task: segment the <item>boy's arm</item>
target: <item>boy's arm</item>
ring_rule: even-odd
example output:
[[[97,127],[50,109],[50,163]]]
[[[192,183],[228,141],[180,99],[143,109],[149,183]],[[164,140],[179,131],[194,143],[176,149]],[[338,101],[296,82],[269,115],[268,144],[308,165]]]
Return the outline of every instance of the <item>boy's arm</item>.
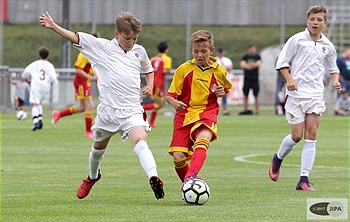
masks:
[[[79,42],[79,38],[77,34],[60,26],[54,22],[54,21],[49,14],[47,10],[45,14],[44,12],[39,18],[39,20],[42,26],[46,28],[50,29],[61,35],[61,36],[65,38],[69,41],[73,43],[78,44]]]
[[[289,67],[284,67],[280,69],[280,72],[285,79],[286,81],[286,86],[289,91],[295,91],[299,88],[298,87],[294,80],[291,76],[289,72]]]
[[[146,84],[147,84],[143,89],[142,91],[143,95],[147,95],[151,96],[153,94],[152,90],[153,91],[154,73],[155,72],[150,72],[152,73],[147,73],[145,74]]]

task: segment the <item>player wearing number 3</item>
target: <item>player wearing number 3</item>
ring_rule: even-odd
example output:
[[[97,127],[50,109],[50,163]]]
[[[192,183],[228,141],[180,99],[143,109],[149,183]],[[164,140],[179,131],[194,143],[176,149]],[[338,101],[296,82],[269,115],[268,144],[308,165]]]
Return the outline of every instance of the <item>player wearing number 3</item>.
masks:
[[[42,116],[43,114],[43,110],[41,105],[41,101],[43,100],[45,96],[50,90],[53,83],[57,82],[57,77],[55,69],[53,65],[47,59],[49,55],[49,50],[45,47],[41,47],[39,50],[39,57],[40,59],[33,62],[27,66],[23,72],[22,77],[26,79],[31,82],[31,90],[30,94],[29,101],[32,105],[32,114],[33,126],[31,130],[34,131],[42,129],[43,125],[43,120]]]
[[[141,95],[152,95],[153,81],[153,69],[145,48],[136,42],[142,27],[142,23],[131,12],[122,12],[116,17],[115,22],[114,38],[110,40],[102,38],[96,38],[89,34],[80,32],[76,33],[63,28],[54,22],[48,12],[41,15],[39,19],[42,26],[52,30],[68,40],[87,58],[98,78],[97,84],[99,92],[99,99],[100,103],[97,108],[95,123],[92,128],[94,142],[89,155],[89,175],[80,185],[77,192],[77,197],[81,199],[86,197],[95,183],[101,178],[100,170],[100,166],[108,144],[112,136],[119,133],[123,141],[129,138],[131,142],[134,152],[138,157],[142,167],[147,175],[156,199],[160,199],[164,197],[163,182],[158,176],[156,164],[154,157],[146,141],[150,127],[145,117],[143,108],[141,105]],[[140,73],[144,73],[147,85],[141,89],[141,78]],[[130,177],[130,183],[137,178]]]

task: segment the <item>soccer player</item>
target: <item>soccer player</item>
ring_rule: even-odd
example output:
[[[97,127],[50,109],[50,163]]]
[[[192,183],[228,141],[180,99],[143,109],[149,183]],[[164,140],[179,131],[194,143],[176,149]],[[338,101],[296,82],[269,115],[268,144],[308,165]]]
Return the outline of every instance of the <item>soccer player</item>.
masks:
[[[173,161],[175,166],[175,170],[179,178],[183,182],[190,178],[196,178],[205,161],[210,141],[214,141],[218,138],[217,129],[217,118],[220,107],[217,101],[218,97],[222,97],[228,93],[231,89],[232,85],[226,77],[227,72],[225,68],[219,64],[217,59],[212,56],[214,49],[214,37],[209,31],[199,30],[192,34],[190,40],[190,48],[194,58],[184,63],[177,68],[174,74],[174,78],[166,95],[166,101],[173,106],[176,111],[174,118],[174,126],[172,139],[169,150],[169,154],[173,156]],[[190,166],[186,163],[191,159]]]
[[[23,78],[31,82],[31,90],[29,98],[29,101],[32,105],[32,115],[33,125],[31,130],[34,131],[42,129],[43,125],[43,119],[42,117],[43,113],[43,109],[41,103],[45,96],[50,90],[52,84],[57,82],[57,77],[56,73],[55,68],[52,63],[47,60],[49,54],[49,50],[45,47],[40,47],[38,52],[40,59],[33,62],[26,67],[22,74]]]
[[[75,63],[76,73],[74,80],[75,96],[79,101],[79,105],[74,105],[66,109],[60,111],[56,110],[53,110],[52,115],[52,120],[51,122],[53,127],[55,127],[58,120],[63,117],[78,113],[84,112],[85,122],[85,138],[94,138],[91,130],[94,107],[94,104],[92,99],[91,90],[91,85],[90,80],[97,82],[97,77],[94,73],[92,69],[91,65],[86,57],[82,53],[78,53],[77,59]],[[96,32],[91,34],[97,38],[101,36]]]
[[[119,132],[122,140],[130,139],[134,151],[138,157],[142,167],[149,178],[149,182],[157,200],[164,197],[163,182],[158,176],[156,164],[154,157],[146,141],[147,135],[150,129],[148,122],[144,117],[144,110],[141,104],[141,95],[152,95],[153,81],[153,69],[145,48],[136,42],[142,27],[142,23],[131,12],[122,12],[115,18],[115,25],[114,38],[110,40],[95,37],[89,34],[81,32],[76,33],[59,26],[51,17],[47,11],[39,17],[40,23],[44,27],[52,30],[68,40],[88,59],[97,75],[98,79],[97,85],[99,90],[99,99],[100,103],[97,108],[95,122],[92,128],[94,142],[89,155],[89,175],[80,185],[77,192],[77,197],[81,199],[85,198],[89,193],[94,184],[101,178],[100,165],[111,137]],[[147,85],[141,90],[141,82],[140,73],[145,73]]]
[[[172,63],[172,59],[168,56],[169,48],[167,42],[160,42],[157,47],[159,52],[160,53],[152,58],[151,59],[151,63],[154,70],[153,96],[152,94],[152,96],[154,100],[154,103],[143,104],[143,108],[146,110],[152,110],[150,120],[150,126],[152,127],[156,127],[155,121],[157,116],[158,110],[163,106],[164,100],[164,87],[165,75],[171,71]]]
[[[309,182],[309,175],[312,169],[316,153],[317,131],[321,116],[326,108],[323,93],[324,89],[323,78],[324,73],[330,74],[332,79],[332,84],[335,90],[340,91],[341,87],[339,80],[339,70],[336,63],[337,54],[333,44],[330,41],[322,32],[323,28],[327,26],[327,18],[328,10],[323,6],[312,6],[308,9],[306,23],[307,27],[304,32],[300,32],[290,37],[284,46],[278,58],[276,66],[276,70],[280,70],[283,76],[286,80],[287,92],[287,97],[285,106],[286,112],[286,118],[291,126],[291,133],[284,138],[277,153],[273,156],[269,171],[269,176],[273,181],[277,181],[279,177],[281,164],[283,160],[294,148],[298,142],[304,138],[304,144],[301,156],[301,160],[300,179],[296,186],[296,190],[314,191]],[[290,63],[293,66],[290,73],[288,69]]]

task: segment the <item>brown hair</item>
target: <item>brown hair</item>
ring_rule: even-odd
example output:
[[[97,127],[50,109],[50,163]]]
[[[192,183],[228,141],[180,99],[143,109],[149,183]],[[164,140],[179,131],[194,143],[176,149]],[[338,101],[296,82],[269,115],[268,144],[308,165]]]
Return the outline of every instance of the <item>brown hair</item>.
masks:
[[[39,53],[40,58],[45,59],[49,56],[49,51],[46,47],[42,46],[43,47],[40,47],[38,51]]]
[[[122,12],[116,17],[115,22],[115,30],[117,30],[119,34],[120,33],[124,33],[129,34],[132,32],[136,33],[136,34],[141,32],[142,26],[142,22],[135,17],[132,13],[128,12]]]
[[[328,11],[329,10],[325,7],[321,5],[314,5],[316,6],[312,6],[307,10],[306,14],[307,12],[307,18],[309,18],[310,14],[322,13],[324,14],[324,18],[326,22],[327,21]]]
[[[199,30],[195,32],[191,35],[191,36],[190,40],[189,40],[191,48],[192,48],[193,43],[198,42],[207,42],[210,47],[214,47],[214,38],[211,32],[204,30]]]

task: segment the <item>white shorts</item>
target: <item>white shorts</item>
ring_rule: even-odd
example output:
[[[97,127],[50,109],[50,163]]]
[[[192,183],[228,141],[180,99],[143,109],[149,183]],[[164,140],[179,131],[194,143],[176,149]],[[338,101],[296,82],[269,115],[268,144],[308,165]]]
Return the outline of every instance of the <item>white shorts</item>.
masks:
[[[310,114],[314,113],[317,115],[322,116],[322,114],[326,109],[325,102],[323,98],[318,99],[304,98],[295,98],[288,96],[286,100],[285,108],[286,112],[286,119],[289,123],[290,124],[296,124],[304,122],[306,117],[306,114]]]
[[[121,140],[125,141],[128,137],[127,134],[133,129],[137,127],[144,127],[147,134],[151,129],[148,122],[143,109],[141,105],[139,109],[117,109],[107,106],[103,104],[99,104],[97,108],[97,113],[94,124],[91,128],[93,133],[93,137],[95,142],[99,142],[114,135],[119,132],[121,136]]]
[[[41,104],[41,102],[45,97],[45,95],[49,92],[47,91],[39,91],[31,90],[29,96],[29,102],[32,104],[39,104],[37,105]]]

